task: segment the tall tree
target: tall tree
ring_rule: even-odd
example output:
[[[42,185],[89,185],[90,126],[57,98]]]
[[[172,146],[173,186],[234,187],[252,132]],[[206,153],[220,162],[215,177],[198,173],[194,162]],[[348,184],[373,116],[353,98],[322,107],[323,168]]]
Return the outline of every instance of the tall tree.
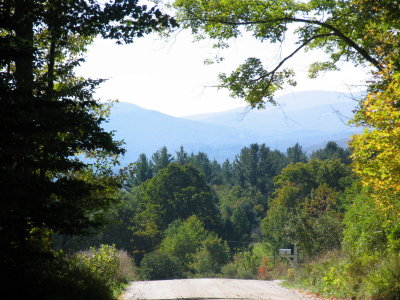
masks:
[[[223,184],[232,185],[234,185],[235,181],[234,176],[233,166],[232,165],[228,159],[226,159],[221,166],[221,179]]]
[[[152,178],[153,174],[153,167],[151,162],[143,152],[139,157],[135,163],[135,165],[133,168],[133,172],[132,176],[128,180],[128,185],[129,187],[138,186],[142,183],[151,178]]]
[[[209,184],[219,184],[221,180],[220,171],[221,168],[218,162],[214,160],[215,161],[210,161],[206,153],[202,152],[198,152],[197,154],[193,154],[191,155],[189,163],[198,169],[205,177],[206,182]]]
[[[113,140],[112,134],[103,130],[100,125],[104,121],[103,108],[93,97],[93,91],[103,80],[85,79],[75,76],[73,69],[83,61],[82,56],[88,43],[96,36],[114,39],[119,43],[131,43],[135,38],[160,29],[175,25],[174,21],[156,8],[138,5],[136,0],[121,0],[104,3],[100,1],[34,0],[13,0],[0,2],[0,117],[2,128],[0,135],[0,187],[2,203],[0,210],[0,248],[7,268],[1,268],[9,280],[14,280],[15,271],[29,272],[30,268],[18,268],[32,252],[43,251],[40,242],[33,246],[33,241],[41,241],[39,232],[49,230],[65,234],[78,234],[101,224],[101,211],[114,200],[112,194],[107,186],[112,183],[111,170],[103,165],[108,155],[115,156],[124,153],[120,143]],[[90,164],[81,160],[76,153],[84,153],[99,159],[92,166],[96,171],[89,171]],[[39,278],[31,277],[38,282],[38,286],[30,282],[37,292],[43,284]]]
[[[181,145],[179,151],[176,152],[175,161],[176,162],[181,165],[188,164],[190,159],[189,156],[189,155],[184,149]]]
[[[170,163],[174,161],[174,160],[173,156],[169,153],[167,147],[164,146],[158,150],[152,155],[153,173],[156,174],[161,170],[167,167]]]
[[[240,153],[236,158],[234,162],[234,171],[241,186],[247,186],[256,187],[261,193],[266,194],[271,193],[273,185],[272,178],[278,174],[280,170],[276,167],[278,166],[274,160],[276,157],[276,153],[272,151],[264,144],[260,145],[256,144],[251,144],[249,148],[246,147],[242,149]]]
[[[303,151],[301,146],[297,143],[292,147],[289,147],[286,152],[288,163],[305,162],[307,162],[307,156],[305,152]]]
[[[283,247],[293,244],[300,246],[305,255],[314,255],[320,252],[339,247],[342,235],[342,227],[341,222],[344,203],[342,204],[338,195],[350,185],[351,172],[349,167],[336,160],[312,160],[307,163],[298,162],[288,165],[276,179],[277,188],[261,226],[264,238],[276,248]]]
[[[336,142],[331,141],[329,142],[328,142],[324,148],[315,151],[311,154],[311,158],[314,159],[319,159],[323,160],[330,159],[338,159],[344,163],[346,164],[350,164],[351,162],[350,156],[351,152],[349,148],[345,149],[339,146]]]

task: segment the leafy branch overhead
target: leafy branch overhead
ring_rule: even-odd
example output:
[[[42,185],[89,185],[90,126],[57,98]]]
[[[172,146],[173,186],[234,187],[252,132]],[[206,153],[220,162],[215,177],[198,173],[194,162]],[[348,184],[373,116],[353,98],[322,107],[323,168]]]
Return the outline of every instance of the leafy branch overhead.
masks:
[[[177,11],[177,19],[185,28],[190,28],[197,38],[209,37],[216,40],[216,46],[226,47],[229,40],[236,38],[247,32],[251,33],[253,37],[262,42],[283,43],[287,38],[288,33],[295,34],[295,49],[286,57],[282,59],[270,71],[264,68],[259,59],[253,58],[248,59],[229,75],[223,73],[219,76],[221,88],[228,88],[234,97],[242,98],[253,107],[263,108],[266,102],[273,102],[273,94],[287,83],[291,85],[295,84],[293,71],[284,67],[288,60],[298,53],[302,49],[307,50],[321,48],[330,56],[328,61],[313,63],[310,67],[310,77],[316,77],[319,72],[325,70],[338,70],[338,61],[350,61],[357,65],[371,65],[378,71],[384,68],[384,53],[376,51],[377,39],[369,33],[373,30],[384,31],[388,29],[377,25],[372,18],[377,17],[384,17],[381,11],[368,8],[365,3],[377,1],[338,1],[314,0],[305,2],[301,1],[287,0],[274,1],[268,0],[235,0],[231,1],[219,0],[214,1],[196,0],[177,0],[172,3]],[[383,3],[376,3],[379,9],[385,8],[390,10],[390,0]]]

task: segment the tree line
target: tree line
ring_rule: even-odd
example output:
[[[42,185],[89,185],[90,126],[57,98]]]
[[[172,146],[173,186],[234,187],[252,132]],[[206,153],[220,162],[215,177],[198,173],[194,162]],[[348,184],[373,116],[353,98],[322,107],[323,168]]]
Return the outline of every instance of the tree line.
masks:
[[[209,159],[205,153],[187,153],[182,146],[173,156],[164,146],[149,158],[142,153],[134,164],[133,173],[126,181],[124,187],[120,192],[121,202],[109,215],[113,222],[99,234],[91,237],[74,237],[64,241],[60,248],[76,250],[95,245],[112,244],[135,255],[136,263],[145,266],[149,256],[154,260],[162,258],[166,266],[176,265],[175,273],[165,273],[163,277],[148,277],[152,279],[163,279],[181,277],[220,274],[223,267],[231,262],[234,256],[248,250],[256,243],[268,244],[269,250],[262,255],[277,258],[277,249],[298,244],[308,256],[340,247],[342,231],[343,204],[339,196],[352,182],[349,160],[350,151],[339,146],[334,142],[329,142],[324,148],[307,155],[298,143],[284,152],[269,149],[266,145],[253,144],[242,149],[231,163],[228,159],[222,163]],[[218,264],[212,260],[218,258],[222,260]],[[206,244],[220,254],[213,253]],[[247,276],[255,277],[254,271]],[[202,264],[195,259],[203,260]]]

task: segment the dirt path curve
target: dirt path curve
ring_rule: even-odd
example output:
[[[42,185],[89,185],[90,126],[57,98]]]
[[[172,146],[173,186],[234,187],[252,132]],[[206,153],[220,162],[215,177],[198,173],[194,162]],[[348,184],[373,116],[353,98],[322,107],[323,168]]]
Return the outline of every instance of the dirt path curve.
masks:
[[[122,300],[153,299],[229,299],[286,300],[296,300],[303,299],[314,300],[321,299],[311,295],[303,294],[296,290],[290,290],[279,285],[280,281],[245,280],[231,279],[180,279],[176,280],[146,281],[138,281],[131,283],[125,291],[118,299]]]

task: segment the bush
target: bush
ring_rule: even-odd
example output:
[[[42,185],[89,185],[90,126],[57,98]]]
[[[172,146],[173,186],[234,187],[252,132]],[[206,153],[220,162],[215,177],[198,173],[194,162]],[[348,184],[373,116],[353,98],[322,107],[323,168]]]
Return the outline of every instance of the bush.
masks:
[[[353,284],[353,282],[343,280],[343,276],[341,275],[346,267],[345,257],[341,256],[338,252],[331,252],[319,256],[301,265],[296,269],[288,274],[288,280],[293,280],[297,285],[314,293],[322,294],[326,296],[333,297],[331,296],[343,297],[353,289],[348,287]]]
[[[135,279],[135,268],[132,260],[125,251],[117,250],[114,245],[102,245],[98,248],[91,247],[89,250],[78,252],[71,260],[75,267],[81,270],[82,272],[87,273],[100,282],[109,290],[111,294],[115,295],[119,293],[123,287],[124,284],[131,280]]]
[[[226,242],[222,242],[221,238],[218,238],[215,234],[210,234],[203,242],[201,248],[197,252],[194,257],[193,270],[199,275],[209,277],[213,277],[221,272],[222,266],[228,262],[229,258],[229,248]]]
[[[117,287],[118,283],[117,279],[118,273],[120,266],[120,261],[118,255],[117,250],[114,246],[106,245],[102,245],[98,248],[91,247],[90,250],[84,251],[79,252],[75,255],[76,263],[103,281],[108,288],[113,289]]]
[[[271,279],[270,271],[272,267],[272,261],[271,248],[269,244],[263,243],[259,243],[253,245],[249,250],[241,252],[235,255],[233,262],[228,264],[223,267],[221,271],[223,276],[228,278],[251,279]]]
[[[362,289],[362,293],[369,297],[373,297],[375,299],[400,299],[400,254],[396,254],[391,256],[379,263],[376,267],[372,269],[370,273],[364,281]]]
[[[251,271],[243,267],[243,265],[234,262],[226,265],[221,269],[222,277],[226,278],[239,279],[255,279],[256,275]]]
[[[145,255],[141,263],[140,270],[140,275],[143,280],[154,280],[173,279],[182,278],[184,277],[182,269],[182,265],[180,261],[175,257],[174,257],[162,252],[156,251]]]
[[[78,300],[113,300],[113,294],[98,277],[81,266],[73,259],[67,257],[61,253],[49,253],[24,254],[25,257],[20,256],[21,260],[18,264],[10,265],[2,265],[1,273],[2,291],[5,294],[11,294],[15,293],[15,286],[18,284],[24,285],[22,289],[18,290],[18,299],[27,299]]]
[[[385,257],[381,255],[365,255],[349,256],[336,252],[331,252],[317,258],[300,266],[296,271],[293,280],[298,286],[319,294],[330,297],[361,299],[399,299],[400,295],[400,255],[396,254]]]
[[[192,216],[185,220],[186,221],[176,220],[171,223],[165,232],[165,237],[162,241],[160,247],[160,251],[169,255],[169,256],[178,258],[185,270],[186,271],[191,271],[190,265],[193,263],[194,256],[209,233],[204,228],[203,224],[199,218],[195,216]]]
[[[229,263],[222,267],[221,272],[221,276],[225,278],[228,278],[233,279],[238,278],[237,275],[237,265],[236,265],[233,263]]]

